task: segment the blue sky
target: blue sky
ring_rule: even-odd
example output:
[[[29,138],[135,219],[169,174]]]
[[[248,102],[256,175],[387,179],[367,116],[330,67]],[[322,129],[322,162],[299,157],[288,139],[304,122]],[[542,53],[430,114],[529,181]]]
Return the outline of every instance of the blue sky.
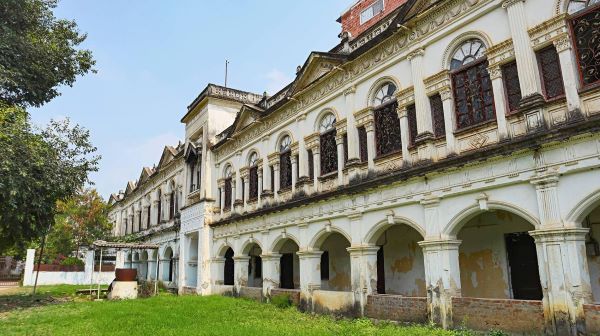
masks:
[[[335,21],[343,11],[351,5],[352,0],[304,0],[300,1],[264,0],[173,1],[143,0],[61,0],[55,13],[58,17],[76,20],[81,31],[89,35],[83,47],[93,50],[98,73],[79,78],[73,87],[61,87],[62,95],[39,109],[31,110],[33,122],[43,125],[49,120],[67,117],[91,131],[93,141],[102,157],[99,172],[92,175],[95,186],[104,197],[125,187],[127,181],[136,179],[144,166],[151,166],[159,161],[164,145],[176,143],[184,137],[183,125],[178,121],[186,112],[186,107],[208,83],[224,84],[224,59],[230,60],[228,86],[258,93],[268,90],[272,94],[293,79],[296,67],[304,62],[310,51],[327,51],[338,42],[339,24]]]

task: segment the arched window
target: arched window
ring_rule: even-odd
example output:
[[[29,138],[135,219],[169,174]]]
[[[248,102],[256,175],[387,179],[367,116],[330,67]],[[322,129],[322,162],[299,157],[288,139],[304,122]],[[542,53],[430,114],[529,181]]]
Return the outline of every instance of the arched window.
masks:
[[[224,173],[224,210],[230,210],[232,206],[232,177],[233,171],[231,165],[229,165],[225,168]]]
[[[571,24],[580,75],[580,81],[583,87],[600,82],[600,51],[600,15],[600,0],[570,0],[568,8],[568,12],[574,14],[571,20]]]
[[[173,180],[171,183],[171,192],[169,196],[169,219],[173,219],[175,215],[176,207],[176,188],[175,183]]]
[[[321,175],[325,175],[334,172],[338,170],[336,137],[336,127],[335,129],[336,117],[330,113],[324,116],[319,124],[320,140],[320,155]]]
[[[401,150],[400,124],[397,112],[397,103],[394,95],[397,89],[396,85],[391,82],[386,82],[377,89],[371,102],[375,108],[374,112],[376,151],[378,156],[389,154]]]
[[[249,168],[249,199],[252,200],[256,199],[258,196],[258,155],[255,151],[250,155],[248,164]]]
[[[146,229],[150,227],[151,223],[151,198],[149,194],[146,198],[146,201],[148,205],[146,207],[146,222],[145,227]]]
[[[464,42],[454,50],[450,65],[454,94],[456,120],[458,129],[464,128],[495,119],[495,113],[494,100],[491,82],[488,70],[488,62],[485,56],[486,46],[480,39],[471,39]]]
[[[291,187],[292,183],[292,174],[291,151],[291,138],[286,134],[281,140],[279,145],[280,159],[280,189]]]

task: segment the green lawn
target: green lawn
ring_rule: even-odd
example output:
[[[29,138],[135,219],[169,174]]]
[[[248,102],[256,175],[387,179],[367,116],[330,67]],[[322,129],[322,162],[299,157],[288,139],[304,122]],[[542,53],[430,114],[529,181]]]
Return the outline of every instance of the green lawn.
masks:
[[[369,320],[336,320],[332,318],[301,313],[293,308],[281,309],[269,304],[263,304],[246,300],[214,296],[205,297],[193,296],[176,296],[164,294],[154,298],[115,302],[104,301],[100,302],[87,301],[82,298],[67,302],[23,309],[16,309],[0,314],[0,335],[151,335],[275,335],[455,335],[458,333],[422,326],[398,327],[390,325],[375,326]],[[42,288],[42,292],[58,294],[75,292],[73,287]],[[6,295],[0,292],[0,301]]]

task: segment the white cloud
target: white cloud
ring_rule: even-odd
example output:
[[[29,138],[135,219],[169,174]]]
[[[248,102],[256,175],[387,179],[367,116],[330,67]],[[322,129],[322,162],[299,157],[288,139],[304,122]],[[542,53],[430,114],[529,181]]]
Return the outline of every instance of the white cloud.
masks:
[[[101,149],[102,160],[100,167],[100,171],[92,176],[92,180],[96,183],[95,187],[99,190],[100,194],[106,198],[111,194],[124,189],[128,181],[138,179],[143,167],[151,167],[159,162],[163,150],[166,145],[176,146],[180,139],[173,133],[169,132],[145,139],[125,139],[121,138],[102,150]]]
[[[265,76],[268,81],[266,87],[268,92],[270,96],[276,93],[287,85],[292,81],[292,78],[278,69],[273,69],[268,72]]]

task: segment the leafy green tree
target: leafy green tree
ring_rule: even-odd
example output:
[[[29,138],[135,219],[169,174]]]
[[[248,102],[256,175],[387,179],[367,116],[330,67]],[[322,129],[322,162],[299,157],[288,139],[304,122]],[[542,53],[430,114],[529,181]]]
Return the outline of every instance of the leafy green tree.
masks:
[[[81,50],[76,48],[87,38],[85,34],[80,33],[77,28],[77,24],[73,21],[56,18],[51,10],[57,6],[57,0],[1,0],[0,5],[0,102],[10,105],[29,106],[40,106],[59,95],[57,87],[61,85],[67,85],[72,86],[78,75],[83,75],[91,71],[95,71],[93,67],[95,63],[89,50]]]
[[[0,254],[4,250],[16,247],[21,250],[25,245],[46,233],[56,214],[56,203],[61,200],[65,201],[76,194],[89,181],[88,174],[97,170],[99,157],[94,155],[96,148],[91,144],[89,132],[77,125],[72,126],[69,120],[53,121],[43,130],[36,130],[31,126],[27,112],[18,107],[0,107]]]

